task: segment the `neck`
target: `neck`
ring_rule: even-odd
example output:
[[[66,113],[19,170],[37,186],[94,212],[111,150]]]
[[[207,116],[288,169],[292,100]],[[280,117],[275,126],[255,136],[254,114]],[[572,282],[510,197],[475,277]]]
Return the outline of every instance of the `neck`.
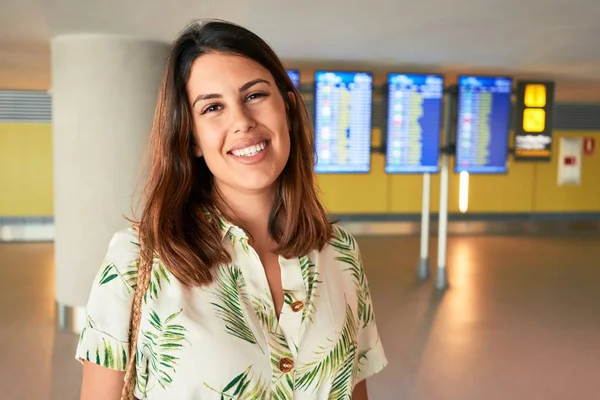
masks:
[[[234,190],[228,187],[218,187],[218,191],[223,202],[223,211],[227,217],[239,222],[252,238],[254,242],[258,242],[260,247],[267,245],[272,240],[269,235],[268,228],[269,215],[270,215],[273,205],[274,190],[268,190],[257,192],[242,192]]]

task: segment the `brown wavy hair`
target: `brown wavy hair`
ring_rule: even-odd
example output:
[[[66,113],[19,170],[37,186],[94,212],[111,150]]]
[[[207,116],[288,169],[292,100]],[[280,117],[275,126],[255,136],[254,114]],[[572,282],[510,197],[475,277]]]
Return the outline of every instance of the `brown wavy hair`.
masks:
[[[314,250],[320,250],[330,239],[332,230],[330,222],[318,198],[314,173],[314,152],[313,133],[305,105],[278,57],[265,41],[245,28],[225,21],[214,20],[202,23],[196,21],[184,29],[172,44],[160,88],[150,141],[148,178],[143,197],[143,211],[137,224],[142,248],[142,257],[148,260],[156,253],[172,274],[186,286],[202,286],[212,281],[211,269],[216,265],[232,261],[222,244],[218,217],[223,215],[224,207],[213,186],[213,176],[202,157],[195,157],[194,148],[192,113],[185,90],[192,64],[196,58],[210,52],[219,52],[239,55],[255,61],[270,72],[285,102],[289,120],[291,149],[288,161],[276,183],[277,188],[268,223],[269,233],[278,245],[276,252],[287,258],[298,257]],[[229,220],[241,226],[241,221]]]

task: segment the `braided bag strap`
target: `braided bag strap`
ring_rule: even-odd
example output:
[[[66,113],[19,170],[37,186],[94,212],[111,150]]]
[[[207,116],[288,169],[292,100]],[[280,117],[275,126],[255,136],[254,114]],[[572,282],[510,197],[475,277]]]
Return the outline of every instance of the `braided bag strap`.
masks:
[[[134,393],[136,382],[136,355],[138,336],[142,311],[142,303],[144,296],[148,289],[151,280],[152,262],[152,257],[147,257],[142,254],[140,257],[137,280],[132,307],[130,325],[130,339],[128,363],[126,369],[125,382],[121,396],[121,400],[135,400]]]

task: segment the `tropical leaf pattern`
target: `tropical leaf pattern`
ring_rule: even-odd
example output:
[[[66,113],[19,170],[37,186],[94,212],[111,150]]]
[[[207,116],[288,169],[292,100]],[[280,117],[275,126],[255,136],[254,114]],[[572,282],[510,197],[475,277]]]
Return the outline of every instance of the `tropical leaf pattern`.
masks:
[[[141,330],[141,333],[143,338],[142,347],[148,355],[148,371],[155,377],[158,384],[164,389],[172,384],[179,358],[176,354],[180,352],[184,346],[186,341],[185,333],[187,328],[179,324],[173,322],[178,317],[182,310],[172,314],[163,320],[160,317],[154,310],[150,310],[149,317],[149,322],[152,329]],[[152,388],[146,388],[146,392],[150,392]]]
[[[358,298],[358,318],[361,323],[363,328],[365,328],[374,321],[374,315],[369,287],[363,268],[362,261],[355,239],[346,231],[337,226],[330,245],[339,253],[335,259],[346,265],[346,271],[350,272],[355,282]]]
[[[248,239],[246,237],[242,237],[238,238],[231,230],[228,230],[226,234],[227,238],[231,241],[232,247],[234,247],[234,249],[237,244],[239,244],[244,252],[244,253],[248,254],[250,250],[249,249]]]
[[[156,256],[154,256],[152,270],[151,274],[151,278],[148,289],[144,297],[144,301],[147,302],[148,296],[152,299],[158,299],[159,294],[162,289],[163,285],[167,285],[171,283],[170,274],[161,260]]]
[[[245,283],[240,269],[233,265],[220,268],[216,284],[214,291],[217,301],[211,303],[215,310],[218,317],[222,320],[225,325],[227,333],[231,335],[254,345],[258,345],[258,341],[254,333],[246,321],[243,308],[245,301]]]
[[[229,229],[226,234],[226,236],[231,243],[232,247],[235,248],[239,241],[239,240]]]
[[[252,369],[252,365],[243,372],[236,376],[221,390],[217,390],[211,387],[208,383],[204,385],[211,390],[211,391],[220,395],[222,399],[237,399],[260,400],[271,400],[268,396],[269,390],[270,389],[268,381],[264,381],[259,378],[255,378]]]
[[[294,383],[292,379],[291,374],[281,374],[277,379],[273,379],[273,386],[271,395],[271,399],[276,400],[288,400],[294,398]]]
[[[270,307],[264,297],[254,296],[252,300],[254,310],[257,317],[269,339],[271,364],[273,368],[278,369],[280,360],[285,357],[291,358],[292,355],[289,349],[287,341],[279,326],[279,324],[274,308]],[[274,375],[274,381],[277,380]]]
[[[118,268],[113,262],[109,262],[104,268],[100,276],[99,281],[99,285],[105,285],[109,283],[115,279],[120,279],[124,283],[126,288],[128,292],[132,292],[135,290],[138,273],[138,266],[137,262],[130,263],[122,270]]]
[[[135,387],[136,391],[139,395],[136,397],[141,398],[146,398],[148,395],[148,385],[149,371],[147,367],[147,360],[144,354],[141,350],[141,346],[138,346],[136,353],[136,383]]]
[[[306,292],[306,300],[302,315],[302,323],[306,320],[313,322],[313,316],[315,312],[315,304],[317,296],[316,291],[318,285],[322,283],[319,279],[315,264],[311,262],[310,258],[308,256],[304,256],[299,259]]]
[[[122,268],[117,268],[114,262],[109,262],[104,268],[100,276],[99,285],[105,285],[117,278],[126,284],[127,291],[133,293],[137,287],[137,283],[139,264],[139,259],[135,259],[127,264]],[[147,303],[148,299],[157,299],[164,284],[171,284],[171,279],[170,274],[160,259],[154,256],[151,277],[148,289],[144,296],[144,302]]]
[[[264,268],[242,231],[220,218],[218,223],[234,263],[215,267],[215,281],[205,288],[190,288],[182,285],[158,257],[154,257],[149,288],[144,295],[141,326],[136,352],[136,397],[158,399],[189,398],[190,394],[208,399],[234,400],[311,400],[315,399],[350,400],[355,383],[379,371],[387,363],[377,332],[371,298],[358,246],[354,238],[342,228],[336,226],[331,242],[321,251],[298,257],[297,262],[282,266],[284,309],[279,317],[276,313]],[[124,370],[127,364],[129,344],[124,338],[128,338],[131,302],[137,282],[139,245],[130,232],[116,236],[94,282],[87,309],[88,317],[77,347],[77,357],[115,370]],[[302,312],[289,312],[292,305],[298,301],[303,302]],[[283,358],[291,366],[284,368]]]
[[[270,305],[272,303],[268,300],[270,293],[263,293],[262,296],[253,296],[252,302],[255,313],[268,339],[269,351],[270,353],[271,367],[274,372],[272,375],[272,391],[271,398],[285,400],[293,398],[294,383],[289,374],[284,374],[279,371],[279,363],[282,358],[292,358],[293,356],[289,348],[290,344],[289,345],[277,319],[274,307]]]
[[[127,349],[124,343],[113,337],[107,334],[102,334],[100,343],[92,349],[88,348],[85,353],[85,360],[98,364],[111,369],[121,371],[125,369],[128,360]],[[86,318],[86,325],[82,330],[80,336],[81,341],[85,340],[88,329],[96,329],[96,326],[89,314]]]
[[[284,304],[288,306],[290,306],[297,300],[293,292],[292,291],[284,290]]]
[[[335,398],[343,398],[352,387],[352,377],[354,361],[357,349],[357,325],[351,308],[347,305],[345,316],[345,322],[338,340],[330,347],[319,346],[314,352],[318,358],[317,361],[305,364],[299,371],[299,376],[295,387],[306,390],[310,389],[317,390],[327,382],[333,381],[332,393],[337,393],[340,397]]]

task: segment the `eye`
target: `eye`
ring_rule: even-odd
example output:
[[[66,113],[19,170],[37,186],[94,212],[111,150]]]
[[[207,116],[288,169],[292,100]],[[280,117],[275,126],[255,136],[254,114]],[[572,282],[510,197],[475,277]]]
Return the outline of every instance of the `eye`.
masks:
[[[247,101],[251,101],[257,99],[262,98],[267,96],[267,94],[262,92],[256,92],[248,95],[246,98]]]
[[[220,110],[221,106],[222,105],[216,104],[211,104],[203,109],[201,113],[201,115],[203,115],[207,113],[214,112]]]

